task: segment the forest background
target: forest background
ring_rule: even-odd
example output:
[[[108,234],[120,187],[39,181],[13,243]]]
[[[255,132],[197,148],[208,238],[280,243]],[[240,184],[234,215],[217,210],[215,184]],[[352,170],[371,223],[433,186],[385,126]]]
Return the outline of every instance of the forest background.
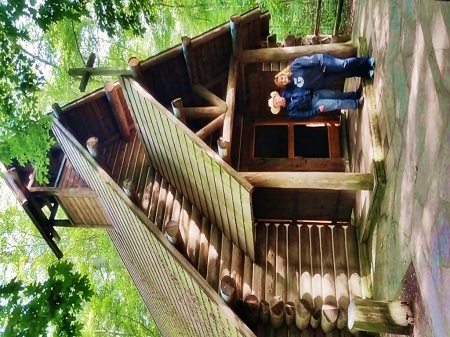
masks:
[[[67,69],[84,67],[90,52],[97,55],[95,66],[125,66],[131,56],[143,60],[180,43],[182,35],[194,37],[229,20],[233,14],[241,14],[257,6],[271,13],[270,30],[280,40],[287,34],[302,36],[313,33],[318,0],[208,0],[133,0],[126,7],[121,1],[103,0],[78,1],[74,0],[47,1],[33,1],[9,0],[0,4],[0,161],[8,165],[14,157],[22,163],[31,162],[38,170],[40,179],[45,181],[46,152],[53,141],[49,135],[51,104],[56,103],[62,106],[82,96],[78,88],[79,80],[68,76]],[[94,294],[79,314],[78,320],[83,324],[82,336],[160,336],[142,300],[105,231],[101,230],[60,228],[58,232],[61,237],[60,247],[67,261],[74,263],[76,270],[89,278]],[[6,283],[15,278],[26,282],[46,279],[46,269],[55,262],[56,258],[24,212],[17,204],[5,184],[0,179],[0,283]],[[331,34],[334,26],[337,0],[322,0],[320,34]],[[86,94],[101,87],[105,82],[114,79],[106,77],[92,77],[87,85]],[[348,5],[344,5],[340,29],[343,34],[347,28],[345,24],[350,15]],[[0,332],[5,321],[0,320]]]

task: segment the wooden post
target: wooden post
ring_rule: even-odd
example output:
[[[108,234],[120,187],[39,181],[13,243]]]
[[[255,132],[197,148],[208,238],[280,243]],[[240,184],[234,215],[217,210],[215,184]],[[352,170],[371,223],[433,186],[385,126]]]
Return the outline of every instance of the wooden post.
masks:
[[[307,56],[319,53],[327,53],[339,58],[347,58],[356,56],[356,47],[354,43],[338,43],[334,44],[319,45],[307,46],[300,46],[280,48],[266,48],[247,50],[243,51],[239,61],[245,64],[278,61],[291,61],[296,58],[302,56]]]
[[[177,239],[179,231],[179,224],[177,221],[171,220],[165,226],[165,230],[166,236],[170,242],[175,246],[178,240],[179,239]]]
[[[291,326],[295,321],[295,304],[292,302],[287,302],[286,305],[286,322],[287,326]]]
[[[285,306],[284,301],[278,296],[274,296],[270,302],[270,321],[272,325],[274,328],[278,328],[284,323],[285,313]]]
[[[320,189],[343,190],[371,190],[373,186],[373,178],[372,174],[337,172],[240,172],[241,176],[246,179],[255,187],[278,188],[305,188]]]
[[[137,81],[138,81],[140,85],[148,91],[146,80],[139,59],[135,57],[133,57],[129,59],[128,64],[130,70],[133,78]]]
[[[219,292],[223,300],[230,305],[233,305],[236,299],[236,285],[235,281],[231,276],[227,275],[226,275],[221,279],[219,287]]]
[[[240,28],[241,16],[237,15],[235,15],[230,18],[230,29],[232,41],[232,48],[234,57],[239,58],[242,53],[242,47],[240,35]]]
[[[142,208],[141,201],[137,193],[134,185],[131,179],[125,179],[122,184],[122,189],[124,192],[130,199],[134,204],[140,208]]]
[[[172,101],[172,108],[174,116],[178,119],[185,124],[186,124],[186,120],[184,112],[183,103],[181,98],[177,98]]]
[[[230,143],[224,140],[223,137],[219,137],[218,142],[217,140],[218,149],[218,153],[220,157],[226,161],[228,161],[229,155],[229,153]]]
[[[81,80],[79,88],[80,92],[84,92],[86,89],[87,84],[91,75],[92,74],[88,71],[85,71]],[[91,53],[86,64],[87,69],[88,68],[92,68],[94,64],[96,57],[95,53]]]
[[[118,126],[122,138],[125,142],[129,142],[131,138],[131,135],[124,106],[121,101],[119,96],[120,86],[111,81],[105,83],[104,88],[106,96],[109,102],[113,112],[114,117]]]
[[[193,72],[195,71],[193,62],[192,53],[192,45],[191,40],[188,36],[183,36],[182,39],[182,48],[189,79],[191,86],[193,86],[193,84],[197,82],[194,78],[195,74]]]
[[[196,135],[201,139],[204,140],[214,132],[223,126],[223,122],[225,118],[225,114],[223,113],[197,132],[196,131]]]
[[[223,149],[222,145],[227,144],[227,150],[222,158],[229,163],[232,138],[233,124],[236,94],[236,88],[238,75],[239,63],[235,57],[231,57],[230,61],[229,70],[229,74],[227,86],[226,102],[227,106],[227,110],[223,126],[222,139],[221,145],[220,143],[218,148]]]
[[[249,324],[252,325],[256,323],[259,319],[259,303],[258,298],[254,295],[249,295],[244,298],[244,310],[245,316]]]
[[[411,331],[411,323],[413,323],[413,314],[408,305],[404,302],[396,301],[390,302],[374,301],[366,299],[355,299],[351,301],[348,311],[348,326],[350,330],[371,332],[376,333],[388,333],[395,334],[410,335]]]
[[[90,137],[86,142],[87,148],[90,154],[93,158],[97,159],[98,155],[98,138],[96,137]]]
[[[55,117],[57,119],[61,121],[62,121],[63,114],[63,110],[61,108],[58,103],[54,103],[52,106],[53,114]]]
[[[265,300],[261,300],[260,303],[260,318],[263,323],[267,323],[269,320],[269,311],[270,311],[269,307],[269,303]]]

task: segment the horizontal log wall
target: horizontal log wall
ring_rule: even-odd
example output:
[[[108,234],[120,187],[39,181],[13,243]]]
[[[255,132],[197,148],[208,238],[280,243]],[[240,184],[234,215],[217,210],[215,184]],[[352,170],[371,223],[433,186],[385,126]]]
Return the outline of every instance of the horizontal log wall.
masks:
[[[69,195],[55,195],[60,205],[68,217],[72,222],[74,226],[88,228],[107,228],[111,226],[111,223],[107,215],[105,214],[104,209],[96,195],[93,197]],[[77,188],[83,188],[91,190],[89,186],[75,170],[70,160],[68,158],[64,163],[64,167],[57,187],[62,189]]]

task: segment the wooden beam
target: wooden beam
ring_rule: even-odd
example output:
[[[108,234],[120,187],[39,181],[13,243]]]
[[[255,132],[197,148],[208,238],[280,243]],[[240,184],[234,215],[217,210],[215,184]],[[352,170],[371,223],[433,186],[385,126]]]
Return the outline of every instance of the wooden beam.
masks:
[[[364,92],[366,100],[365,107],[368,113],[368,118],[370,130],[370,139],[372,144],[373,172],[375,183],[374,191],[366,220],[365,223],[359,224],[360,242],[364,241],[368,239],[376,224],[378,218],[381,202],[385,193],[387,181],[386,176],[385,161],[380,130],[379,117],[379,107],[377,107],[375,93],[373,87],[373,81],[369,79],[362,79],[364,87]],[[368,48],[366,39],[364,37],[360,37],[359,42],[359,56],[368,56]]]
[[[131,71],[129,67],[97,67],[93,68],[72,68],[68,70],[68,72],[69,76],[74,77],[82,76],[87,73],[90,76],[115,76],[128,75],[132,75]]]
[[[249,50],[244,50],[239,60],[244,64],[279,61],[291,61],[296,58],[302,56],[307,56],[319,53],[327,53],[339,58],[346,58],[356,56],[356,45],[353,43],[337,43],[335,44],[305,46],[299,46],[279,48],[265,48]]]
[[[200,139],[204,140],[214,132],[223,126],[223,122],[225,118],[225,114],[222,114],[216,118],[204,127],[198,131],[197,130],[196,134]]]
[[[30,192],[34,194],[38,194],[46,196],[52,196],[52,195],[64,197],[84,197],[88,198],[93,197],[97,197],[96,192],[90,188],[84,187],[61,188],[59,187],[29,187]]]
[[[412,328],[411,323],[414,323],[414,316],[410,308],[406,302],[396,301],[389,302],[375,301],[367,299],[355,299],[351,301],[348,311],[348,326],[350,330],[357,331],[363,331],[377,333],[385,333],[406,335],[410,335]]]
[[[223,112],[226,112],[227,106],[226,102],[214,94],[205,87],[199,84],[195,84],[193,87],[193,91],[203,98],[211,104],[215,106],[223,108]]]
[[[320,189],[343,190],[372,190],[373,186],[373,179],[372,174],[337,172],[240,172],[240,175],[255,187],[278,188],[299,188]]]
[[[227,110],[223,126],[222,138],[223,142],[227,142],[230,150],[231,148],[233,128],[233,122],[235,106],[236,96],[236,89],[238,76],[239,64],[238,60],[232,56],[230,60],[229,69],[229,74],[228,78],[226,98]],[[229,163],[230,157],[230,152],[229,150],[224,160]]]
[[[128,143],[131,139],[131,135],[124,106],[119,96],[119,92],[121,89],[117,82],[113,82],[109,81],[104,84],[104,88],[106,96],[109,102],[115,119],[119,130],[123,140]]]
[[[84,92],[86,89],[87,84],[91,75],[91,73],[87,71],[85,71],[82,76],[83,76],[80,83],[79,88],[80,92]],[[87,69],[88,68],[92,68],[95,62],[96,57],[95,53],[91,53],[86,64]]]
[[[181,98],[177,98],[173,100],[172,99],[171,106],[172,104],[172,109],[174,116],[178,119],[183,123],[186,124],[186,119],[184,110],[183,103]]]
[[[240,25],[241,21],[241,16],[237,15],[235,15],[230,17],[230,28],[232,43],[232,48],[234,57],[238,58],[242,54],[241,33]]]
[[[224,113],[223,109],[220,107],[214,106],[210,106],[208,107],[185,107],[183,108],[185,115],[187,119],[212,119],[217,117]]]

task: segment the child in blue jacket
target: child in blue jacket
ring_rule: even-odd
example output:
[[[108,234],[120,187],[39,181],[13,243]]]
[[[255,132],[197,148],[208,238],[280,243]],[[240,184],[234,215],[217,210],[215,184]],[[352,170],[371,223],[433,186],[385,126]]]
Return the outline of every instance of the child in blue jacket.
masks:
[[[268,100],[268,104],[273,114],[278,114],[281,108],[286,108],[287,116],[294,119],[308,119],[325,112],[342,109],[356,109],[364,102],[362,97],[358,99],[356,92],[343,92],[325,89],[323,90],[310,90],[304,89],[294,86],[289,86],[283,90],[281,96],[277,91],[273,91],[270,95],[272,97]]]
[[[356,57],[340,59],[328,54],[315,54],[311,56],[303,56],[296,59],[287,67],[278,73],[275,77],[275,83],[278,87],[283,88],[290,86],[294,86],[305,89],[321,89],[329,87],[330,84],[351,77],[361,77],[372,78],[374,74],[373,70],[375,63],[374,58],[362,57]]]

